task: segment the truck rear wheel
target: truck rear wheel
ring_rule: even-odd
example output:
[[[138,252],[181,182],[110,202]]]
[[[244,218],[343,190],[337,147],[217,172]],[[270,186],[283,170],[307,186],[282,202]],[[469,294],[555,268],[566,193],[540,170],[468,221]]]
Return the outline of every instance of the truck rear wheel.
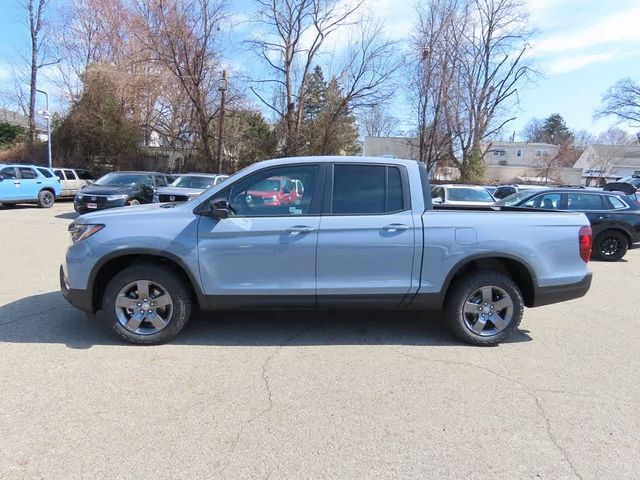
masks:
[[[159,266],[148,264],[141,264],[128,267],[113,277],[106,287],[103,299],[103,306],[114,331],[130,343],[151,345],[164,343],[172,339],[183,329],[190,317],[192,308],[192,297],[182,278],[170,270]]]
[[[521,321],[524,308],[524,304],[521,293],[516,283],[503,273],[491,271],[479,271],[471,273],[455,283],[448,296],[445,311],[447,322],[455,336],[466,343],[483,346],[495,345],[504,340],[517,329]]]

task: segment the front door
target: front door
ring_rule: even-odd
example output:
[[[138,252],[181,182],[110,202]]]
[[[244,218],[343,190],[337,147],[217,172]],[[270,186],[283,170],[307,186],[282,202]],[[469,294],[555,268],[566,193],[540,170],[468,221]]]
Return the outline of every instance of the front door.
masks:
[[[415,245],[414,219],[411,211],[407,172],[402,166],[336,164],[333,168],[333,176],[327,187],[328,191],[318,239],[317,278],[318,307],[355,306],[365,308],[369,306],[397,307],[411,288]]]
[[[4,200],[5,201],[15,200],[19,198],[20,181],[17,177],[16,169],[13,167],[3,167],[0,171],[2,178],[0,182],[0,202]]]
[[[227,199],[232,210],[232,215],[225,219],[219,219],[202,216],[199,221],[198,232],[198,247],[201,281],[213,309],[262,308],[271,306],[314,307],[316,291],[316,246],[320,221],[320,207],[322,199],[323,168],[313,164],[303,164],[264,169],[236,181],[214,197]],[[279,195],[281,179],[301,181],[305,192],[291,203]]]

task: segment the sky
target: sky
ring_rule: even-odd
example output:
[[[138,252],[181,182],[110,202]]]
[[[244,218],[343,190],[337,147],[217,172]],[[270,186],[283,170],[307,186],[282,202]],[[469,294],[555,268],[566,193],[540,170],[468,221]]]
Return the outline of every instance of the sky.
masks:
[[[629,77],[640,81],[640,2],[632,0],[524,0],[530,12],[531,23],[537,32],[532,42],[532,53],[536,68],[541,72],[540,77],[519,89],[519,106],[516,111],[517,119],[505,129],[504,136],[508,137],[515,131],[517,135],[531,118],[543,118],[553,113],[561,113],[570,128],[577,130],[584,129],[596,134],[614,124],[614,119],[593,120],[593,113],[599,104],[602,94],[619,79]],[[13,90],[12,66],[28,46],[28,31],[16,0],[0,0],[0,90]],[[252,69],[255,61],[239,45],[239,41],[250,36],[253,27],[249,20],[254,10],[252,0],[235,0],[228,2],[234,25],[227,34],[224,41],[230,69],[237,71]],[[367,0],[368,13],[384,22],[386,35],[391,39],[404,40],[410,35],[415,19],[415,0]],[[404,99],[400,95],[390,103],[396,107],[391,113],[398,117],[400,125],[410,126],[410,115]],[[330,42],[331,49],[338,50],[348,42],[348,34],[335,36]],[[55,85],[43,78],[41,85],[50,90],[55,104]],[[633,133],[640,131],[640,125],[619,125]],[[61,0],[52,0],[54,12]]]

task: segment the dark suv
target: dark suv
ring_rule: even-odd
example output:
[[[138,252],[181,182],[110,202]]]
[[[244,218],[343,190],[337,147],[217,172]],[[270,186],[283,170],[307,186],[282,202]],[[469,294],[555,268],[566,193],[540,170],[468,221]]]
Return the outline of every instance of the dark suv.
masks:
[[[615,261],[621,259],[633,243],[640,242],[640,204],[627,196],[623,194],[598,190],[570,188],[561,189],[557,188],[540,191],[522,191],[501,200],[496,205],[552,210],[571,211],[576,211],[585,213],[591,223],[594,241],[591,254],[596,258],[608,261]]]
[[[84,187],[76,194],[74,201],[74,208],[77,212],[81,213],[110,208],[151,203],[156,201],[156,188],[166,186],[174,180],[170,176],[155,172],[124,172],[113,172],[105,175],[92,184]]]

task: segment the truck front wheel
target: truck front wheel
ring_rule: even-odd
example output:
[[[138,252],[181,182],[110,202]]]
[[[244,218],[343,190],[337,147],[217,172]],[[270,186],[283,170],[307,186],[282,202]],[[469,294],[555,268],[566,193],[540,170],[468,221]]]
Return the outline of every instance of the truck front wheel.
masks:
[[[106,287],[103,299],[103,306],[109,321],[117,334],[129,342],[148,345],[165,343],[175,337],[182,329],[190,318],[192,307],[192,298],[182,279],[172,271],[163,267],[149,264],[139,264],[128,267],[116,274]]]
[[[524,305],[521,293],[516,283],[503,273],[491,271],[475,271],[454,283],[447,298],[447,304],[445,309],[446,319],[455,336],[466,343],[483,346],[495,345],[504,340],[518,328],[522,317]]]

